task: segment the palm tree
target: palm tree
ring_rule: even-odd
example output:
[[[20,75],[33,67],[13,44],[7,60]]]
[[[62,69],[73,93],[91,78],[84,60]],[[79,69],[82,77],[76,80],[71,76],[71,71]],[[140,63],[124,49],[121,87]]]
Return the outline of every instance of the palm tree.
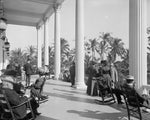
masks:
[[[91,46],[89,42],[87,40],[84,44],[85,50],[85,60],[84,58],[85,66],[85,72],[86,70],[89,66],[89,64],[92,58],[91,53],[91,49],[90,51],[91,47]]]
[[[61,38],[61,58],[62,68],[65,69],[67,65],[69,57],[70,50],[69,46],[70,47],[68,43],[68,41],[63,38]]]
[[[67,52],[71,49],[68,47],[70,47],[68,43],[68,41],[63,38],[61,38],[61,53],[64,54],[69,53]]]
[[[27,47],[26,51],[27,59],[30,58],[31,59],[31,63],[33,66],[37,66],[37,49],[32,45],[31,45]]]
[[[100,59],[103,60],[104,60],[104,55],[108,53],[110,49],[109,42],[110,42],[112,37],[111,38],[110,33],[101,33],[98,40],[99,42],[98,46],[96,50],[99,54],[100,55]]]
[[[119,77],[119,80],[123,80],[124,77],[125,79],[125,75],[126,77],[129,73],[129,50],[128,49],[124,50],[126,51],[124,57],[123,56],[122,61],[119,61],[115,62],[115,65],[117,69]]]
[[[122,58],[123,58],[126,52],[124,46],[124,44],[121,39],[115,38],[111,40],[113,41],[110,42],[111,49],[110,54],[111,54],[113,59],[112,62],[115,62],[117,55],[121,57]]]
[[[69,53],[69,58],[68,56],[69,59],[69,63],[71,64],[74,60],[75,62],[75,52],[76,52],[75,48],[73,49],[71,49]]]
[[[148,46],[147,47],[149,53],[150,50],[150,27],[147,28],[148,41]]]
[[[96,38],[92,39],[89,39],[90,44],[90,48],[92,52],[92,61],[94,61],[95,57],[95,55],[96,47],[98,43]]]
[[[32,58],[36,56],[37,54],[37,50],[33,45],[29,45],[31,46],[28,46],[26,52],[28,56]]]
[[[85,73],[89,67],[91,59],[91,56],[85,54],[85,58],[84,63],[85,61]]]
[[[11,64],[16,63],[17,63],[21,65],[21,66],[25,64],[26,58],[26,53],[25,55],[24,50],[23,52],[21,48],[17,48],[19,49],[12,50],[10,56],[10,63],[13,63]]]
[[[49,45],[49,70],[52,75],[54,72],[54,46],[52,46],[50,47]]]

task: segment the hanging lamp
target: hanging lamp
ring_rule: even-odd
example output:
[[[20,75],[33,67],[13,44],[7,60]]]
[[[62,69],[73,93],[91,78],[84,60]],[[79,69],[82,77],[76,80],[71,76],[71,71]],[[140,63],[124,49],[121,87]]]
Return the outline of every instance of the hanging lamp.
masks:
[[[4,9],[3,0],[0,0],[0,29],[1,31],[5,31],[7,27],[7,20],[4,16]]]

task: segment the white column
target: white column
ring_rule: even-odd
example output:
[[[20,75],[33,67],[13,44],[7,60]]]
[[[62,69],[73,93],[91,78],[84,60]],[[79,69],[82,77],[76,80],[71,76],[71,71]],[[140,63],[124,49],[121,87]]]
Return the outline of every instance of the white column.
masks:
[[[42,48],[41,44],[42,46],[41,39],[41,32],[40,34],[41,30],[41,27],[37,27],[37,53],[38,51],[37,55],[38,53],[37,60],[37,66],[38,68],[42,67]]]
[[[5,49],[3,45],[3,64],[2,69],[5,69],[5,64],[4,66],[5,62]]]
[[[1,71],[3,68],[3,42],[1,38],[0,41],[0,74],[1,76]]]
[[[49,33],[48,28],[48,23],[47,25],[48,21],[47,20],[49,19],[45,19],[44,22],[44,65],[49,65],[49,44],[48,40],[49,42],[48,35],[48,31]]]
[[[147,84],[147,40],[146,36],[147,22],[147,8],[146,6],[147,0],[129,0],[129,58],[130,74],[134,76],[135,78],[136,83],[138,88],[139,88],[143,85]]]
[[[9,63],[9,57],[5,52],[5,58],[4,65],[4,69],[6,69],[6,68]]]
[[[59,79],[60,74],[61,70],[61,53],[60,49],[61,51],[60,46],[61,48],[60,43],[60,6],[58,5],[56,5],[54,6],[55,14],[54,20],[55,18],[54,22],[55,20],[54,31],[54,40],[55,54],[55,79]]]
[[[75,27],[76,25],[75,35],[76,39],[75,37],[76,43],[76,61],[75,65],[76,64],[75,68],[76,68],[75,72],[76,76],[75,84],[76,88],[83,89],[81,88],[85,89],[86,87],[85,83],[84,82],[84,0],[76,0],[76,20]]]

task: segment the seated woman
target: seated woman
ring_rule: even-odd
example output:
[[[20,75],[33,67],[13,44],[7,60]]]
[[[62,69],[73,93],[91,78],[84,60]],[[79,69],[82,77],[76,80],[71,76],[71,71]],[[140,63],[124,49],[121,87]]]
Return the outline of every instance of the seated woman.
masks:
[[[111,74],[110,67],[109,68],[108,64],[106,60],[102,60],[101,62],[101,66],[99,70],[100,74],[101,72],[101,77],[102,75],[100,82],[99,80],[99,85],[100,89],[104,89],[110,87],[111,87],[111,76],[110,72]]]
[[[18,82],[16,81],[17,78],[16,78],[16,74],[18,73],[14,70],[11,69],[11,70],[7,70],[4,72],[4,75],[2,75],[3,79],[5,79],[7,81],[7,79],[11,80],[12,84],[13,84],[13,88],[18,94],[23,95],[25,93],[25,88],[24,85],[21,82]],[[8,78],[6,79],[6,78]],[[22,81],[20,80],[20,81]]]
[[[121,96],[122,94],[121,90],[119,90],[116,86],[116,84],[113,86],[112,73],[111,75],[112,71],[111,73],[111,68],[107,61],[106,60],[102,60],[104,61],[101,61],[101,66],[99,70],[99,74],[100,73],[102,77],[101,78],[98,82],[99,82],[99,88],[101,92],[104,96],[108,94],[108,93],[112,93],[110,94],[114,93],[116,97],[118,104],[123,104]],[[118,82],[114,82],[116,83]]]
[[[5,77],[4,79],[2,78],[1,77],[2,81],[2,88],[5,92],[7,98],[11,106],[16,106],[26,101],[28,98],[24,96],[20,96],[13,88],[13,79],[10,77]],[[14,112],[15,116],[17,119],[21,119],[25,116],[26,116],[27,105],[22,105],[22,106],[15,108]],[[40,115],[40,114],[37,110],[37,109],[39,106],[39,105],[34,98],[32,99],[30,100],[32,101],[30,101],[33,112],[35,115],[36,117],[36,115]]]

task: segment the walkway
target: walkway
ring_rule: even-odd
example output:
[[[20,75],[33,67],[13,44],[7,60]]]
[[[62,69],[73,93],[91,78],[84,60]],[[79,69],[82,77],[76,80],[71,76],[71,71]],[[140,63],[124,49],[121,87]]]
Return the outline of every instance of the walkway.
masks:
[[[48,80],[47,79],[46,84],[44,87],[44,93],[48,95],[49,95],[49,101],[46,102],[41,104],[39,110],[39,112],[43,113],[40,115],[42,116],[37,117],[36,120],[127,120],[127,118],[126,109],[122,108],[123,107],[116,104],[110,105],[101,105],[95,102],[96,97],[87,96],[85,93],[87,93],[83,90],[78,90],[70,87],[70,83],[60,81],[52,80]]]

